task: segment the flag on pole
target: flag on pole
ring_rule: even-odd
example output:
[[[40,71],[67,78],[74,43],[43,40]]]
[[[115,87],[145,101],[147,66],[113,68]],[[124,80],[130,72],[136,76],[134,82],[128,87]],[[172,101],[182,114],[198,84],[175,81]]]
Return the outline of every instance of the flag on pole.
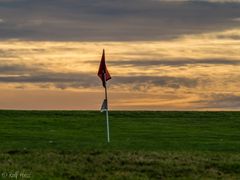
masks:
[[[103,50],[103,52],[99,68],[98,73],[99,78],[102,80],[103,87],[107,86],[106,85],[106,80],[107,82],[110,78],[111,80],[111,77],[107,69],[105,62],[105,50]]]
[[[106,85],[108,80],[112,78],[111,77],[107,69],[105,62],[105,52],[103,48],[103,52],[99,68],[98,73],[98,75],[102,81],[103,86],[105,90],[105,98],[101,107],[101,112],[105,111],[106,115],[107,137],[107,141],[109,144],[110,140],[110,135],[109,124],[108,107],[108,100],[107,91],[107,87]]]

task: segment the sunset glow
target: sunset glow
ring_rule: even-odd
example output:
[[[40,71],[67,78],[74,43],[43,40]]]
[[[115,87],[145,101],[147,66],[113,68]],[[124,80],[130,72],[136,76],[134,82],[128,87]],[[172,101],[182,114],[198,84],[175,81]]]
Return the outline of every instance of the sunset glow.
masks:
[[[193,19],[184,25],[188,30],[184,33],[184,28],[179,25],[179,32],[171,30],[168,35],[175,35],[169,38],[166,32],[161,32],[165,37],[157,36],[156,31],[152,32],[157,38],[152,37],[148,34],[144,34],[144,21],[141,27],[136,19],[135,28],[139,27],[143,29],[139,34],[143,34],[144,38],[138,38],[133,35],[125,39],[114,39],[112,34],[104,40],[105,35],[99,35],[100,40],[89,35],[89,42],[86,38],[78,37],[75,41],[71,38],[57,39],[34,38],[35,36],[28,38],[19,36],[4,37],[4,33],[0,33],[2,37],[0,45],[0,109],[72,109],[76,110],[87,109],[95,110],[99,109],[104,94],[100,79],[96,75],[101,57],[102,49],[106,49],[106,61],[112,80],[108,81],[110,109],[115,110],[125,109],[130,110],[138,109],[145,110],[240,110],[240,104],[240,20],[239,22],[240,12],[232,14],[228,8],[229,4],[235,4],[236,8],[240,8],[240,3],[236,1],[227,2],[223,1],[205,1],[205,4],[200,4],[205,8],[214,4],[224,14],[212,18],[211,22],[202,23],[208,19]],[[151,3],[172,7],[180,10],[184,8],[195,9],[194,2],[182,1],[181,4],[167,1],[163,2],[152,1]],[[6,9],[0,13],[0,28],[8,27],[7,21],[18,23],[19,19],[8,16],[8,11]],[[47,21],[39,21],[40,15],[36,15],[33,27],[48,26]],[[64,27],[64,23],[73,23],[69,21],[55,21],[56,26]],[[30,27],[27,23],[33,23],[33,21],[26,18],[25,23],[21,22],[23,27]],[[207,27],[202,29],[192,22],[197,21]],[[80,24],[90,27],[91,20],[86,24],[79,20]],[[177,16],[173,18],[177,25],[181,20]],[[156,25],[153,29],[159,29],[162,25]],[[123,30],[130,29],[134,27],[126,26]],[[14,2],[0,2],[4,4],[8,3],[13,4]],[[125,19],[127,25],[131,19]],[[170,21],[164,23],[173,26]],[[105,24],[106,28],[110,28],[110,24]],[[132,10],[138,5],[131,5]],[[118,23],[124,24],[123,18]],[[224,26],[225,21],[230,23]],[[218,17],[223,21],[222,25]],[[103,27],[97,24],[97,28]],[[143,4],[147,1],[141,0]],[[210,27],[211,23],[216,25]]]

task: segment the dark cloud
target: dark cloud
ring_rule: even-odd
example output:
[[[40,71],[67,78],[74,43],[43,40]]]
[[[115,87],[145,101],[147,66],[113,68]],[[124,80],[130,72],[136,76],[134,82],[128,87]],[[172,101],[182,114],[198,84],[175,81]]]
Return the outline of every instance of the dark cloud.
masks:
[[[3,83],[35,83],[40,84],[47,83],[51,83],[55,84],[55,86],[59,88],[64,89],[68,87],[88,87],[97,86],[95,85],[99,83],[96,82],[97,76],[92,76],[88,74],[82,73],[64,73],[44,72],[36,72],[34,73],[25,75],[11,76],[8,75],[0,77],[0,82]]]
[[[214,94],[205,95],[202,100],[192,102],[192,103],[197,104],[199,104],[199,107],[197,108],[209,108],[207,109],[215,108],[232,109],[239,109],[240,107],[240,95],[237,95],[233,93],[212,93]]]
[[[236,40],[240,40],[240,35],[218,35],[217,38],[220,39],[227,39]]]
[[[184,2],[140,0],[88,0],[90,1],[82,0],[40,0],[5,0],[0,2],[0,17],[3,21],[0,27],[0,39],[15,38],[37,40],[71,40],[93,41],[132,40],[151,40],[173,38],[183,34],[196,33],[225,29],[239,26],[239,22],[232,20],[240,17],[240,3],[224,3],[201,1],[182,1]]]
[[[16,75],[24,73],[35,72],[37,70],[39,70],[39,68],[31,67],[20,64],[6,64],[0,63],[0,74],[5,75]]]
[[[5,64],[1,63],[0,66],[0,82],[3,83],[32,83],[39,84],[40,87],[47,87],[46,84],[51,83],[55,84],[56,87],[64,89],[63,87],[67,88],[68,86],[71,87],[88,87],[95,86],[95,84],[97,84],[96,76],[92,76],[88,74],[84,73],[61,73],[49,71],[44,70],[45,65],[41,65],[41,68],[40,68],[36,66],[29,66],[21,64]]]
[[[114,76],[113,84],[116,85],[127,84],[130,86],[132,85],[135,89],[148,88],[152,86],[155,87],[157,86],[162,87],[166,87],[176,89],[183,87],[192,88],[196,87],[198,84],[198,79],[183,77],[163,76],[116,76],[115,78]]]
[[[185,60],[180,59],[178,60],[130,60],[120,61],[122,60],[116,61],[110,61],[109,59],[108,64],[109,64],[113,66],[130,66],[137,67],[141,66],[145,67],[150,66],[177,66],[196,65],[236,65],[240,65],[240,60],[233,60],[215,59],[211,59],[193,60],[189,59]],[[100,63],[97,61],[93,61],[93,63]]]
[[[66,73],[47,71],[43,71],[42,69],[32,68],[24,66],[18,65],[4,65],[0,66],[0,70],[2,70],[0,78],[0,83],[18,83],[22,84],[26,83],[39,84],[40,87],[43,87],[43,84],[47,84],[51,83],[56,87],[62,89],[70,88],[91,87],[96,87],[101,85],[100,81],[97,75],[91,75],[88,73]],[[196,87],[198,84],[198,79],[189,78],[185,77],[157,76],[114,76],[111,83],[113,87],[123,86],[127,86],[132,88],[136,90],[142,90],[147,89],[150,87],[166,87],[176,89],[183,87],[192,88]]]

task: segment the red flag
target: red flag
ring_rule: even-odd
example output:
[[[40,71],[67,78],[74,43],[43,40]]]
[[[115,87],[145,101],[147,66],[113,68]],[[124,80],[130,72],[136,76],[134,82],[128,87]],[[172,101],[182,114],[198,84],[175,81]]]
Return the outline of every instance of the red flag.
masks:
[[[105,77],[107,82],[110,78],[111,80],[111,77],[107,69],[105,62],[105,52],[103,49],[103,52],[99,68],[98,73],[98,75],[102,81],[103,86],[105,87]]]

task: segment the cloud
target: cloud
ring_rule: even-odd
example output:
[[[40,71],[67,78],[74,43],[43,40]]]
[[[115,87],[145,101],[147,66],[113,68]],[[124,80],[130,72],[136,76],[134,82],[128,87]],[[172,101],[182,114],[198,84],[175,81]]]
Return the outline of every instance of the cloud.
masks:
[[[132,84],[133,89],[143,90],[147,90],[148,88],[155,87],[165,87],[169,88],[178,89],[182,87],[193,88],[197,86],[198,84],[198,79],[184,77],[180,77],[162,76],[116,76],[113,81],[114,84],[119,85],[126,84],[131,86]]]
[[[234,21],[240,22],[240,17],[238,17],[236,18],[231,19]]]
[[[214,110],[226,107],[238,109],[238,103],[229,97],[214,97],[210,95],[214,92],[236,96],[239,88],[240,68],[239,40],[237,37],[240,33],[239,29],[234,29],[230,30],[194,35],[185,35],[173,40],[167,41],[101,42],[70,42],[36,41],[6,40],[0,42],[0,82],[1,90],[7,94],[9,90],[16,93],[21,92],[25,98],[28,98],[27,90],[39,91],[43,93],[57,91],[70,94],[77,91],[82,93],[89,92],[102,92],[102,88],[101,81],[96,75],[103,47],[106,49],[106,57],[109,70],[113,78],[109,82],[111,99],[115,99],[115,108],[129,107],[132,109],[139,107],[151,109],[199,109],[204,110],[209,109]],[[4,101],[11,103],[15,106],[15,97],[10,100]],[[7,107],[2,101],[1,107]],[[92,102],[94,98],[91,96],[89,101]],[[45,104],[52,103],[48,99]],[[116,93],[123,94],[120,98]],[[66,102],[63,97],[60,102]],[[21,104],[27,104],[24,99]],[[134,100],[130,98],[134,95]],[[179,98],[172,96],[177,95]]]
[[[101,0],[103,1],[96,0],[86,1],[82,0],[78,1],[72,0],[48,0],[34,1],[30,0],[8,1],[0,1],[0,17],[7,20],[0,28],[0,38],[5,39],[14,38],[32,40],[94,41],[109,41],[150,40],[158,40],[175,38],[184,34],[192,34],[220,30],[237,27],[239,23],[231,20],[240,17],[240,5],[234,1],[228,2],[227,4],[219,3],[224,1],[205,2],[197,1],[172,2],[139,0],[133,0],[129,1],[125,0]]]
[[[205,0],[209,2],[220,3],[240,3],[240,0]]]
[[[229,39],[236,40],[240,40],[240,34],[234,35],[235,34],[231,35],[218,35],[217,38],[222,39]]]
[[[202,98],[202,100],[196,101],[195,101],[192,103],[198,104],[198,108],[213,109],[239,109],[240,107],[240,95],[232,93],[211,93],[213,94],[204,95]]]
[[[38,71],[38,68],[30,67],[27,66],[22,64],[8,64],[0,63],[0,74],[4,76],[5,75],[17,75],[23,73],[27,73],[32,72],[32,73],[36,71],[37,69]]]
[[[205,2],[220,3],[236,3],[240,2],[240,0],[152,0],[154,1],[158,1],[173,2],[185,2],[189,1],[192,2],[190,1],[195,2]]]
[[[100,83],[99,79],[96,75],[92,75],[89,73],[73,73],[69,72],[65,73],[61,72],[45,71],[42,69],[33,68],[20,65],[1,65],[0,68],[1,73],[0,78],[0,83],[14,83],[23,84],[25,83],[38,84],[42,87],[47,87],[41,85],[51,83],[57,88],[63,89],[70,88],[85,88],[98,87]],[[112,81],[113,87],[117,88],[120,86],[126,86],[131,88],[135,90],[146,90],[153,87],[165,87],[174,89],[178,89],[182,87],[193,88],[198,85],[198,79],[189,78],[185,77],[157,76],[114,76]]]
[[[128,60],[120,61],[122,60],[116,61],[111,61],[111,60],[107,63],[110,64],[112,66],[129,66],[138,67],[157,66],[177,66],[196,65],[240,65],[240,61],[235,60],[213,59],[205,59],[199,60],[189,59],[185,60],[179,59],[177,60]],[[92,63],[100,63],[97,61],[92,61]]]
[[[18,75],[14,76],[4,75],[0,76],[0,82],[3,83],[15,83],[22,84],[26,83],[35,84],[39,84],[39,87],[47,87],[49,86],[44,86],[44,84],[52,84],[56,87],[61,89],[72,88],[77,88],[92,87],[97,86],[98,82],[96,76],[92,76],[88,74],[80,73],[61,73],[47,72],[43,72],[39,71],[41,72],[28,73],[26,72],[25,71],[26,75]]]
[[[0,0],[0,3],[4,3],[15,2],[20,2],[25,1],[27,0]]]

